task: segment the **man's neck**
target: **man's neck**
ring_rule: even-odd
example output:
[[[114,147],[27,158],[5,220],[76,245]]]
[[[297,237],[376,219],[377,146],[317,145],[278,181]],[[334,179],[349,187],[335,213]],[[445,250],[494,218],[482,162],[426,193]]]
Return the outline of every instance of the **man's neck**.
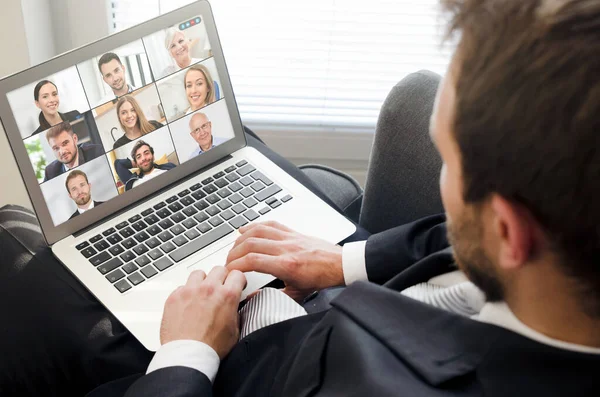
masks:
[[[92,200],[90,196],[90,199],[86,204],[82,205],[78,205],[78,208],[83,211],[84,211],[88,210],[92,203]]]
[[[76,154],[73,160],[69,163],[65,164],[67,168],[71,169],[78,165],[79,165],[79,148],[76,147]]]
[[[129,91],[129,85],[127,84],[125,84],[121,90],[115,91],[113,88],[113,93],[118,97],[122,96],[128,93]]]
[[[213,146],[213,141],[214,137],[211,136],[211,140],[209,144],[205,147],[204,147],[201,145],[199,145],[201,150],[204,152],[210,150]]]
[[[148,171],[142,171],[142,173],[145,177],[145,175],[149,175],[153,173],[157,168],[154,166]]]

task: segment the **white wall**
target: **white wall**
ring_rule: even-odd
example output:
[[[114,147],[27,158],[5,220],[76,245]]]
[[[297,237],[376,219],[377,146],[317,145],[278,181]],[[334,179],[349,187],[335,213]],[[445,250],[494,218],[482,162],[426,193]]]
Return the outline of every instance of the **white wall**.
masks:
[[[27,40],[29,57],[31,65],[36,65],[45,61],[51,58],[56,54],[56,50],[53,37],[54,26],[57,21],[53,21],[51,10],[51,0],[21,0],[22,10],[24,16],[26,16],[24,27]]]

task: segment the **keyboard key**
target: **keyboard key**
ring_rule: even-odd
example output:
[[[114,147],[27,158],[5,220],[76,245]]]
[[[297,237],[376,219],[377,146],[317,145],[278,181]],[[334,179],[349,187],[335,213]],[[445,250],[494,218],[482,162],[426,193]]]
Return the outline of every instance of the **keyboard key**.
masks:
[[[166,219],[162,221],[159,224],[163,230],[165,230],[173,226],[175,224],[170,219]]]
[[[160,248],[166,253],[168,253],[172,251],[176,248],[174,244],[170,242],[167,242],[160,246]]]
[[[266,186],[260,181],[256,181],[250,186],[253,190],[257,192],[263,190]]]
[[[189,229],[184,235],[190,240],[192,240],[200,236],[200,232],[199,232],[195,229]]]
[[[105,274],[114,270],[118,267],[122,265],[124,263],[118,258],[112,258],[112,259],[98,266],[98,271],[103,274]]]
[[[273,184],[267,188],[257,193],[254,197],[256,199],[259,201],[263,201],[272,196],[280,192],[281,188],[277,185]]]
[[[178,262],[201,250],[209,245],[231,233],[235,229],[225,223],[203,235],[193,240],[169,254],[169,256],[173,261]]]
[[[241,204],[237,204],[231,208],[236,214],[240,214],[244,212],[246,209],[246,207],[245,206]]]
[[[143,244],[140,244],[133,248],[133,251],[139,256],[144,254],[149,251],[149,250],[147,246]]]
[[[148,253],[148,255],[151,259],[156,260],[164,255],[159,249],[154,249]]]
[[[130,274],[137,270],[139,268],[132,262],[125,264],[122,268],[122,270],[126,272],[128,274]]]
[[[229,197],[229,201],[230,201],[234,204],[236,204],[243,200],[243,197],[240,195],[236,193]]]
[[[229,182],[233,182],[239,179],[240,179],[239,175],[236,174],[238,173],[231,173],[225,177]]]
[[[116,232],[116,229],[114,228],[110,228],[108,229],[102,233],[105,237],[110,235]]]
[[[221,178],[215,182],[215,185],[220,188],[222,188],[228,185],[229,183],[225,178]]]
[[[258,204],[258,200],[257,202],[253,197],[249,197],[249,198],[243,201],[243,204],[250,208]]]
[[[186,207],[194,203],[195,201],[193,197],[191,196],[187,196],[183,198],[178,202],[185,207]]]
[[[277,202],[277,198],[276,197],[272,197],[268,199],[264,202],[269,205],[275,202],[276,200]]]
[[[149,258],[145,255],[139,257],[135,260],[136,264],[140,267],[143,267],[147,265],[151,262]]]
[[[166,205],[166,203],[165,202],[161,202],[157,204],[153,207],[155,210],[159,210],[165,207]]]
[[[205,179],[202,182],[203,185],[207,185],[213,182],[214,180],[214,179],[210,177]]]
[[[173,236],[169,231],[165,231],[161,233],[157,236],[164,242],[165,242],[173,238]]]
[[[250,209],[244,213],[244,217],[245,217],[250,221],[252,221],[258,218],[260,216],[255,211]]]
[[[236,170],[236,167],[235,166],[231,166],[229,167],[224,170],[226,173],[230,173]]]
[[[149,225],[153,225],[160,221],[160,218],[154,214],[153,214],[149,216],[143,219]]]
[[[170,210],[174,213],[179,211],[184,208],[183,207],[179,202],[175,202],[177,203],[173,203],[168,206],[169,210]]]
[[[137,241],[141,243],[142,242],[150,238],[150,237],[146,232],[142,231],[134,236],[134,237]]]
[[[154,265],[158,270],[163,271],[170,267],[174,264],[169,258],[170,257],[165,257],[155,262]]]
[[[101,235],[97,235],[93,237],[88,241],[93,244],[101,240],[102,238],[102,236]]]
[[[128,219],[128,222],[133,223],[134,223],[140,220],[141,218],[141,216],[140,215],[136,215]]]
[[[207,201],[211,204],[215,204],[221,200],[219,196],[215,194],[212,194],[206,198],[206,202]]]
[[[89,258],[94,255],[97,254],[97,251],[93,248],[91,246],[80,251],[82,255],[86,258]]]
[[[186,190],[184,190],[178,193],[178,196],[181,198],[186,196],[186,195],[190,194],[190,192],[187,188]]]
[[[251,175],[255,180],[260,181],[266,185],[268,186],[274,183],[261,172],[259,171],[257,171],[251,174]]]
[[[217,227],[218,226],[224,222],[222,218],[218,216],[214,216],[208,221],[213,227]]]
[[[120,269],[116,269],[118,270],[114,270],[111,274],[110,272],[106,277],[111,283],[113,283],[119,280],[124,277],[125,277],[125,274]]]
[[[252,196],[254,193],[255,192],[251,189],[247,187],[240,191],[240,194],[245,198]]]
[[[169,198],[165,200],[167,204],[170,204],[175,202],[179,199],[178,198],[177,196],[173,196],[169,197]]]
[[[225,173],[222,171],[219,172],[213,175],[213,178],[216,180],[223,177],[224,175],[225,177]]]
[[[145,210],[141,213],[142,218],[143,217],[145,217],[151,214],[154,210],[151,208],[149,208]]]
[[[202,212],[200,212],[200,213],[194,216],[194,218],[197,222],[201,223],[209,219],[209,217],[206,213]]]
[[[115,233],[116,234],[110,235],[107,239],[107,241],[112,245],[116,244],[123,240],[123,239],[120,235]]]
[[[189,218],[182,222],[182,225],[186,227],[187,229],[191,229],[195,227],[198,224],[193,218]]]
[[[207,194],[200,190],[195,192],[192,195],[193,198],[197,200],[201,200],[203,198],[207,196]]]
[[[208,194],[211,194],[217,191],[218,190],[217,187],[212,184],[205,186],[202,190]]]
[[[185,232],[186,229],[181,225],[178,224],[169,229],[169,230],[172,234],[176,236],[184,232]]]
[[[218,203],[218,207],[222,210],[224,210],[231,207],[233,205],[227,200],[222,200],[222,201]]]
[[[133,224],[132,225],[133,229],[134,229],[139,232],[147,228],[148,225],[144,222],[140,220],[140,221]]]
[[[137,242],[131,238],[128,238],[121,243],[126,249],[130,249],[136,246]]]
[[[133,260],[136,256],[132,251],[126,251],[119,256],[122,261],[123,259],[123,262],[129,262]]]
[[[94,248],[98,251],[102,251],[106,249],[111,245],[104,240],[102,240],[94,244]]]
[[[267,207],[265,207],[260,210],[259,211],[260,214],[263,215],[269,212],[270,212],[271,208]]]
[[[269,204],[271,208],[275,209],[276,208],[283,204],[279,201],[277,200],[273,202],[274,203]]]
[[[228,187],[231,191],[236,192],[242,189],[243,187],[240,183],[236,182],[234,182]]]
[[[245,160],[241,160],[240,162],[236,163],[236,165],[237,167],[241,167],[247,164],[247,161]]]
[[[125,238],[132,236],[136,233],[135,232],[131,227],[126,227],[126,228],[120,231],[119,233]]]
[[[207,223],[209,222],[205,222],[201,224],[197,227],[197,230],[203,233],[206,233],[212,229],[212,227]]]
[[[151,278],[152,277],[158,273],[156,269],[151,265],[147,265],[141,269],[141,273],[147,278]]]
[[[197,183],[192,186],[190,188],[191,191],[195,191],[201,187],[201,184],[199,183]]]
[[[125,280],[122,280],[113,285],[122,293],[123,293],[127,291],[132,288],[130,284]]]
[[[255,171],[255,168],[251,165],[249,164],[237,170],[237,172],[240,176],[244,176],[249,174],[254,171]]]
[[[89,246],[89,242],[85,241],[75,246],[76,249],[81,251],[82,249],[87,247]]]
[[[195,207],[191,206],[188,206],[190,207],[186,207],[182,212],[187,216],[190,217],[197,213],[198,211]]]
[[[174,223],[178,223],[186,219],[186,217],[183,213],[179,212],[170,217],[170,218]]]
[[[126,221],[124,221],[120,223],[115,226],[118,230],[120,230],[127,226],[128,224],[128,222]]]
[[[174,244],[178,246],[179,247],[188,242],[188,241],[183,235],[179,235],[181,236],[178,236],[174,239],[172,240]]]
[[[221,212],[219,208],[216,206],[212,206],[207,209],[206,208],[206,213],[211,216],[213,216]]]
[[[127,281],[128,279],[134,286],[139,284],[143,282],[145,280],[143,276],[137,272],[127,277]]]
[[[147,241],[146,240],[146,245],[151,249],[153,249],[160,245],[162,243],[155,237],[154,237]]]
[[[231,210],[227,210],[223,212],[219,215],[226,221],[234,217],[235,215]]]
[[[216,193],[222,198],[225,198],[233,194],[232,193],[228,188],[227,188],[225,188],[221,190]]]
[[[293,197],[292,196],[288,194],[289,195],[287,195],[282,198],[281,197],[281,201],[285,203],[286,202],[290,201]]]
[[[245,176],[247,177],[243,177],[239,182],[244,186],[248,186],[255,182],[254,181],[250,176]]]
[[[167,208],[163,208],[156,213],[161,219],[165,219],[166,218],[172,214]]]
[[[116,257],[100,265],[97,269],[99,270],[101,274],[106,274],[112,271],[122,265],[124,263],[118,258]]]
[[[152,225],[146,229],[146,232],[152,236],[154,236],[160,233],[163,230],[157,225]]]
[[[206,201],[202,200],[194,204],[194,207],[201,211],[209,207],[209,205]]]
[[[229,221],[230,225],[237,229],[242,226],[243,226],[249,222],[242,216],[237,216],[237,217]]]
[[[124,252],[125,251],[123,247],[119,245],[116,245],[108,249],[108,251],[114,256],[116,256]]]

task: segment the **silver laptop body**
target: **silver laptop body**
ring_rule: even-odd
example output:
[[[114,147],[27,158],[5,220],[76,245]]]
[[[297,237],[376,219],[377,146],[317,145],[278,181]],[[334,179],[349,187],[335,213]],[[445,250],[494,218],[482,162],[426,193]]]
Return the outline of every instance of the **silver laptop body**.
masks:
[[[300,232],[337,243],[355,231],[355,226],[255,149],[247,146],[241,122],[210,7],[207,1],[200,1],[114,35],[64,54],[0,81],[0,116],[44,235],[55,255],[149,350],[160,347],[159,330],[165,300],[175,288],[185,283],[190,272],[195,269],[209,270],[214,266],[224,264],[228,253],[239,233],[237,228],[247,223],[276,220]],[[249,272],[245,296],[273,280],[270,275]],[[111,87],[123,83],[122,74],[126,76],[129,101],[117,97]],[[145,129],[141,137],[127,138],[128,125]],[[103,54],[115,53],[120,61],[99,65]],[[209,131],[212,136],[211,147],[201,147]],[[139,165],[130,161],[137,144]],[[63,123],[55,124],[51,121],[57,113]],[[198,107],[198,102],[206,93],[206,101]],[[72,131],[60,130],[66,122]]]

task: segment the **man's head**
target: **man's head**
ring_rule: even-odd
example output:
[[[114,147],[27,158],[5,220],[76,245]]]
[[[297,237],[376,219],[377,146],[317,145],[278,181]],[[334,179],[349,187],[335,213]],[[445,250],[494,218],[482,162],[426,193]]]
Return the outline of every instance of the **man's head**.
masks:
[[[126,72],[125,68],[120,59],[115,53],[106,53],[98,60],[98,67],[103,79],[115,92],[122,90],[127,87]]]
[[[190,134],[203,151],[211,149],[212,143],[212,123],[204,113],[195,113],[190,120],[189,124],[190,130]]]
[[[136,143],[132,149],[131,155],[135,164],[142,172],[147,173],[153,170],[154,166],[154,149],[150,145],[143,141],[139,139]]]
[[[67,120],[54,126],[46,132],[46,138],[58,161],[64,164],[71,164],[76,160],[78,151],[77,142],[78,144],[78,137],[73,131],[71,124]]]
[[[65,185],[70,197],[79,207],[86,206],[90,203],[91,199],[91,185],[88,181],[87,175],[83,172],[79,170],[74,170],[69,173],[66,180]]]
[[[440,182],[443,201],[448,217],[449,234],[459,265],[475,283],[482,288],[490,300],[505,299],[524,293],[524,289],[548,286],[549,280],[561,279],[589,317],[600,317],[600,202],[597,198],[600,193],[600,80],[596,77],[600,64],[600,30],[595,22],[600,21],[600,2],[593,0],[569,1],[547,0],[442,0],[447,10],[452,14],[451,33],[461,33],[456,53],[451,66],[439,92],[431,125],[432,135],[444,161]]]

